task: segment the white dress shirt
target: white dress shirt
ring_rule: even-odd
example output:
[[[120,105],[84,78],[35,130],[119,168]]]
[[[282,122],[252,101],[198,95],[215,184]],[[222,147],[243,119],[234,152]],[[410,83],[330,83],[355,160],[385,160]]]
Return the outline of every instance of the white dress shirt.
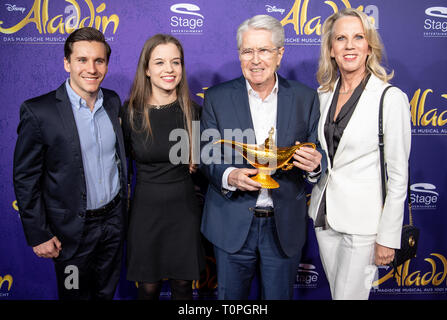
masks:
[[[275,127],[275,134],[274,139],[276,142],[276,130],[277,108],[278,79],[275,73],[276,82],[271,92],[263,101],[257,92],[253,89],[246,79],[246,84],[248,93],[251,116],[256,138],[256,144],[261,145],[268,136],[271,128]],[[257,207],[273,207],[273,200],[271,196],[271,190],[263,188],[260,189],[256,204]],[[237,188],[228,184],[228,176],[236,167],[228,167],[224,173],[222,179],[222,188],[232,191],[235,191]]]

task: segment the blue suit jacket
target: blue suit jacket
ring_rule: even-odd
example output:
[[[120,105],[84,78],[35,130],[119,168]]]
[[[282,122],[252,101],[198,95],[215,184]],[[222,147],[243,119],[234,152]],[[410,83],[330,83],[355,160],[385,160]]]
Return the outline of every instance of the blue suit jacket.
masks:
[[[18,137],[14,154],[14,165],[13,172],[15,193],[24,230],[27,241],[30,246],[35,246],[47,241],[56,236],[61,241],[62,247],[58,260],[65,260],[71,258],[75,252],[80,242],[83,230],[87,205],[86,186],[80,143],[76,124],[64,82],[58,89],[42,96],[25,101],[20,108],[20,122],[18,128]],[[116,137],[116,152],[120,160],[119,168],[120,174],[121,194],[124,204],[127,197],[126,179],[127,169],[122,132],[118,116],[120,107],[120,99],[114,91],[102,89],[104,96],[103,105],[112,123]],[[123,205],[123,223],[124,216],[126,205]]]
[[[253,168],[245,162],[244,164],[217,164],[201,165],[201,169],[208,178],[210,182],[206,196],[201,229],[206,238],[216,246],[230,253],[238,251],[244,245],[253,217],[253,212],[248,209],[255,206],[259,192],[243,192],[238,190],[234,192],[226,192],[222,190],[222,175],[229,166]],[[318,150],[323,153],[317,140],[317,129],[319,117],[319,101],[316,91],[305,86],[299,82],[286,80],[278,75],[279,84],[277,106],[277,121],[276,125],[277,135],[276,144],[280,147],[295,145],[295,141],[316,143]],[[290,171],[277,170],[273,178],[280,184],[280,188],[271,190],[275,209],[275,221],[280,244],[285,254],[291,256],[300,252],[305,242],[307,226],[306,220],[307,214],[305,184],[306,174],[295,167]],[[201,131],[212,128],[218,130],[223,139],[225,129],[242,129],[253,128],[249,104],[245,77],[240,78],[214,86],[206,91],[201,120]],[[257,141],[261,145],[264,141]]]

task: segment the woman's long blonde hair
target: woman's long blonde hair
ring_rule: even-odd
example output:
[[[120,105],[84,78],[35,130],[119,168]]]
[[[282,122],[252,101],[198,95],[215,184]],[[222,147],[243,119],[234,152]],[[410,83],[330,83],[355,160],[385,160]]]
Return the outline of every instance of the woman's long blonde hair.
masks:
[[[384,82],[388,82],[394,75],[394,71],[388,73],[381,64],[384,48],[379,34],[368,16],[362,12],[352,8],[347,8],[333,14],[324,22],[323,27],[319,65],[317,73],[317,80],[321,86],[320,91],[325,92],[333,90],[336,81],[339,75],[339,69],[334,58],[331,57],[333,31],[333,27],[336,21],[342,17],[351,16],[359,18],[363,26],[365,33],[365,37],[371,51],[366,60],[366,73],[368,74],[372,73]]]

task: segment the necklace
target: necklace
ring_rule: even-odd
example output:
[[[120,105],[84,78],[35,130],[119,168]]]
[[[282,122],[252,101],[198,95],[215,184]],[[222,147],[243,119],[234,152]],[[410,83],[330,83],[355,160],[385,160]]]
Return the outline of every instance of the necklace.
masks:
[[[179,101],[177,100],[174,101],[168,104],[162,105],[155,105],[149,104],[149,106],[152,110],[153,108],[158,110],[168,108],[174,105]]]

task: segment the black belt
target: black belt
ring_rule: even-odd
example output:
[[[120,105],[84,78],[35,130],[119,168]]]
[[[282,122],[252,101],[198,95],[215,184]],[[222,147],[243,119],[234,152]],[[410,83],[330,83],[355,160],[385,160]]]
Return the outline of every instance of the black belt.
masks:
[[[101,216],[109,212],[115,208],[120,201],[121,199],[120,193],[118,191],[118,193],[115,197],[115,198],[105,205],[99,208],[90,210],[86,210],[86,218],[89,218]]]
[[[270,207],[266,208],[261,208],[258,207],[254,208],[250,208],[251,211],[253,211],[254,216],[263,218],[270,217],[274,216],[274,209]]]

